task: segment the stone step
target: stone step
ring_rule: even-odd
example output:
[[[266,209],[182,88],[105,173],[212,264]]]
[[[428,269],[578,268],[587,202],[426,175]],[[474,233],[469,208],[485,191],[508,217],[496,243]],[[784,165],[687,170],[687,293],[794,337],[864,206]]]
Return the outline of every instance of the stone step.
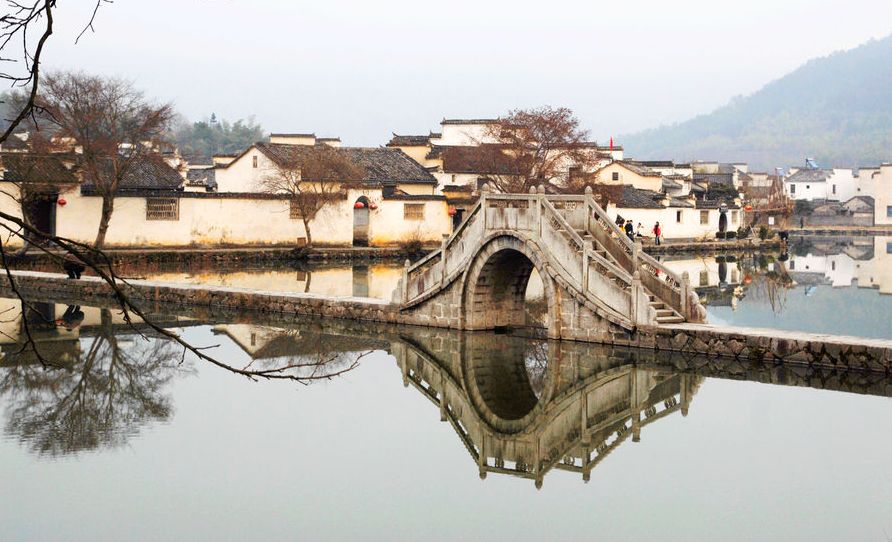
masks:
[[[657,323],[661,324],[665,324],[682,323],[685,321],[683,317],[676,315],[677,316],[665,317],[657,317]]]

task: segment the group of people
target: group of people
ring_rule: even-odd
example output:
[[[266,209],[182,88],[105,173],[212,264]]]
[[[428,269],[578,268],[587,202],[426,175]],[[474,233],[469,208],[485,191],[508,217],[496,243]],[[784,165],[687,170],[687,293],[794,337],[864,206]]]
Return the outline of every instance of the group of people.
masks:
[[[643,225],[639,222],[637,228],[633,226],[633,222],[630,220],[623,221],[622,217],[617,217],[617,225],[621,227],[627,236],[634,241],[635,237],[644,238],[643,230],[644,231]],[[656,222],[650,232],[653,236],[655,245],[660,245],[662,238],[662,230],[659,222]]]

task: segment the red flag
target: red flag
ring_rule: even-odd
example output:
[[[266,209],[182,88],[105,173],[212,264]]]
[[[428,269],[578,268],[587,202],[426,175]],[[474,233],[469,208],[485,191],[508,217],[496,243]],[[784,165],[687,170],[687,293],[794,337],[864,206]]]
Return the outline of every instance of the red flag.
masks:
[[[611,152],[613,150],[614,146],[613,138],[611,136],[610,140],[610,144],[609,144]]]

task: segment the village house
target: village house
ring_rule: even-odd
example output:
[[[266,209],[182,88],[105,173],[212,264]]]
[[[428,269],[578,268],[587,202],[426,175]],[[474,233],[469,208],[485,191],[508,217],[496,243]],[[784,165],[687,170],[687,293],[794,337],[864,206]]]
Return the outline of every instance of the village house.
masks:
[[[356,163],[360,175],[355,178],[327,179],[321,182],[333,184],[332,196],[309,221],[314,244],[322,246],[393,246],[411,242],[435,244],[453,229],[444,195],[436,194],[436,178],[398,149],[341,147],[337,138],[316,138],[311,135],[275,134],[268,143],[257,143],[236,156],[214,158],[214,164],[188,168],[174,168],[168,159],[145,159],[134,166],[120,184],[106,240],[106,247],[262,246],[301,245],[308,238],[300,210],[294,206],[294,195],[262,189],[261,180],[286,166],[296,168],[299,176],[301,159],[310,160],[325,147]],[[77,176],[75,155],[71,167],[57,168],[59,157],[44,157],[38,170],[47,172],[40,180],[28,181],[44,186],[46,204],[39,205],[34,222],[43,231],[90,244],[97,234],[102,199],[94,186]],[[12,167],[3,175],[3,211],[21,215],[20,192],[21,178]]]
[[[490,176],[510,173],[511,164],[507,157],[500,160],[498,154],[498,138],[493,135],[500,121],[496,119],[443,119],[440,132],[424,135],[394,135],[386,147],[400,149],[430,171],[437,178],[440,191],[453,190],[457,187],[469,187],[475,191]],[[624,150],[619,146],[605,146],[592,142],[586,142],[585,148],[605,164],[611,160],[622,160]],[[565,164],[568,174],[572,164]]]
[[[638,231],[638,223],[642,225],[641,235],[646,238],[652,237],[652,229],[658,221],[661,226],[662,234],[665,239],[713,239],[717,232],[735,231],[743,224],[739,200],[724,201],[698,200],[693,194],[683,197],[671,197],[664,193],[639,189],[631,185],[622,185],[618,194],[614,196],[612,191],[605,208],[608,215],[615,220],[631,220],[634,228]]]
[[[800,169],[792,169],[790,175],[785,178],[784,185],[786,194],[793,200],[814,202],[835,201],[844,202],[857,195],[871,195],[862,192],[859,171],[854,169],[838,168],[824,169],[812,167],[808,167]]]

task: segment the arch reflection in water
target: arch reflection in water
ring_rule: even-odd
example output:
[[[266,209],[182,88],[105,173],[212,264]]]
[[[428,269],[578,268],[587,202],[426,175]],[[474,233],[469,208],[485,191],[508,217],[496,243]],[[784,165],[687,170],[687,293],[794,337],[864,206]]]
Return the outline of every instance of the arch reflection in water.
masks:
[[[491,472],[532,479],[539,488],[546,474],[553,469],[577,472],[588,482],[592,470],[609,454],[627,440],[638,441],[643,427],[677,411],[685,415],[702,378],[669,369],[636,366],[633,351],[549,341],[538,341],[488,334],[444,334],[434,340],[405,340],[394,345],[394,352],[403,374],[404,384],[420,391],[439,408],[441,420],[449,422],[477,465],[481,479]]]

